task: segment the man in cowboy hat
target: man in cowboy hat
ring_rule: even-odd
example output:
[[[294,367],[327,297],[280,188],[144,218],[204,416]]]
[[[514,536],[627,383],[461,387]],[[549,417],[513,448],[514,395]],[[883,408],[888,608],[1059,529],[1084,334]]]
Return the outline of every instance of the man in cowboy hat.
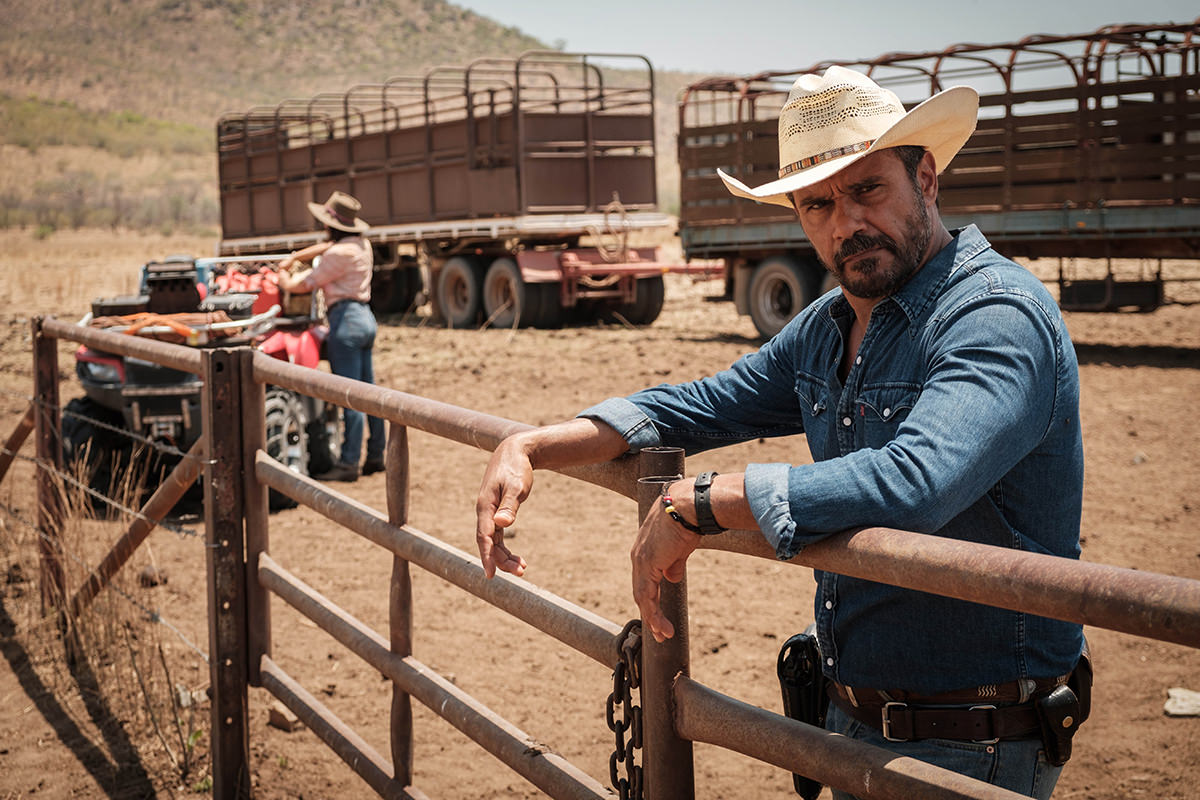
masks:
[[[308,202],[310,213],[325,226],[327,239],[290,255],[280,263],[279,287],[286,292],[310,292],[320,287],[324,293],[330,329],[326,344],[331,371],[335,374],[374,384],[373,347],[377,329],[376,321],[370,308],[373,252],[363,235],[369,226],[359,215],[362,206],[356,198],[335,190],[324,204]],[[344,408],[344,434],[339,460],[331,470],[315,477],[325,480],[354,481],[359,477],[363,434],[363,414],[351,408]],[[367,417],[369,432],[366,455],[361,470],[363,475],[384,470],[385,433],[382,419]],[[319,255],[320,261],[304,276],[293,276],[289,271],[295,263],[313,262]]]
[[[780,178],[755,189],[721,173],[732,193],[794,208],[817,254],[842,285],[805,309],[773,339],[716,376],[603,401],[572,420],[516,435],[502,442],[488,465],[477,503],[477,539],[485,572],[523,573],[527,563],[507,548],[503,535],[532,486],[533,469],[603,461],[650,446],[678,446],[690,453],[749,439],[805,433],[813,464],[749,464],[741,474],[706,474],[673,482],[646,518],[633,546],[633,591],[645,628],[660,641],[675,630],[658,605],[661,580],[677,580],[701,536],[730,528],[760,530],[782,559],[834,532],[861,526],[881,526],[1078,558],[1083,466],[1075,354],[1055,302],[1036,278],[993,250],[976,226],[947,231],[937,211],[938,176],[973,132],[979,99],[970,87],[951,87],[906,112],[896,96],[855,71],[833,68],[797,79],[779,117]],[[1036,705],[1065,682],[1082,655],[1082,630],[1074,624],[818,571],[815,614],[823,671],[834,687],[827,728],[1027,795],[1046,798],[1053,789],[1070,742],[1042,740]]]

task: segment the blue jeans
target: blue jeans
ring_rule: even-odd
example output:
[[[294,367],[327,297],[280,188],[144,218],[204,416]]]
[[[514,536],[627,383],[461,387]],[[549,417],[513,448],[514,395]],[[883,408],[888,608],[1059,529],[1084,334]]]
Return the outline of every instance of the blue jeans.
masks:
[[[1006,740],[992,744],[936,739],[900,742],[888,742],[880,731],[850,717],[834,703],[830,703],[825,728],[853,739],[885,749],[899,756],[911,757],[981,781],[1041,800],[1049,799],[1063,768],[1048,764],[1040,739]],[[856,800],[855,796],[833,789],[833,800]]]
[[[353,301],[342,301],[328,310],[330,332],[326,345],[331,369],[334,374],[374,385],[373,350],[377,329],[375,317],[367,304]],[[342,463],[358,467],[362,450],[363,426],[363,413],[346,407],[343,411],[345,427],[340,459]],[[385,435],[382,418],[368,417],[369,436],[367,446],[367,459],[381,459],[384,453]]]

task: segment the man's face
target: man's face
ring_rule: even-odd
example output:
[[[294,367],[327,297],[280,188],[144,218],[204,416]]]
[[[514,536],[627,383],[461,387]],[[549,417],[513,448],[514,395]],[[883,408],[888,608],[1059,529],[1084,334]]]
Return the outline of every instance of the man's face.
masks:
[[[866,156],[827,180],[795,192],[793,198],[801,223],[823,265],[832,272],[848,294],[865,299],[880,299],[897,291],[924,263],[933,233],[930,209],[936,196],[936,172],[931,154],[927,153],[918,168],[916,186],[895,152],[881,151]]]

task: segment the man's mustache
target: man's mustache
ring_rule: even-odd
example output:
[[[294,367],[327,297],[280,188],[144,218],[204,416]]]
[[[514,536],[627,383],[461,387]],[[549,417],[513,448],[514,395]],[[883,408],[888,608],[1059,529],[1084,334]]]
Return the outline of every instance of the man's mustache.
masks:
[[[892,238],[884,234],[874,236],[858,233],[843,243],[834,257],[835,265],[840,269],[844,268],[845,260],[859,253],[876,248],[884,248],[893,253],[898,253],[898,246]]]

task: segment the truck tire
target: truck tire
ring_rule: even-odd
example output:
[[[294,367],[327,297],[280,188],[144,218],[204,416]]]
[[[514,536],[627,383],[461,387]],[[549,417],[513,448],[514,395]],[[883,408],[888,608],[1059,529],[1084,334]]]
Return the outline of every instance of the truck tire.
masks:
[[[659,275],[638,279],[635,285],[635,299],[633,303],[623,304],[616,309],[630,324],[641,326],[652,324],[660,314],[664,303],[665,295],[665,287],[663,277]]]
[[[266,439],[265,450],[272,458],[299,474],[307,475],[308,454],[307,450],[308,444],[307,420],[301,400],[294,392],[276,387],[269,387],[266,393],[264,406]],[[273,489],[269,493],[269,507],[272,511],[295,507],[297,502]]]
[[[775,335],[802,309],[815,299],[815,290],[807,270],[795,259],[785,254],[764,259],[753,272],[749,289],[749,301],[750,315],[757,330],[762,337],[769,339]]]
[[[563,323],[564,311],[561,299],[561,288],[558,282],[550,283],[534,283],[526,284],[526,296],[531,316],[529,326],[545,329],[559,328]]]
[[[488,268],[483,283],[482,300],[485,319],[495,328],[527,327],[536,323],[536,318],[540,316],[539,300],[541,295],[537,292],[530,292],[521,275],[519,267],[512,258],[503,257],[495,259]]]
[[[459,329],[475,326],[481,308],[482,282],[482,271],[478,263],[468,257],[456,256],[446,261],[439,271],[436,283],[436,300],[448,327]]]

